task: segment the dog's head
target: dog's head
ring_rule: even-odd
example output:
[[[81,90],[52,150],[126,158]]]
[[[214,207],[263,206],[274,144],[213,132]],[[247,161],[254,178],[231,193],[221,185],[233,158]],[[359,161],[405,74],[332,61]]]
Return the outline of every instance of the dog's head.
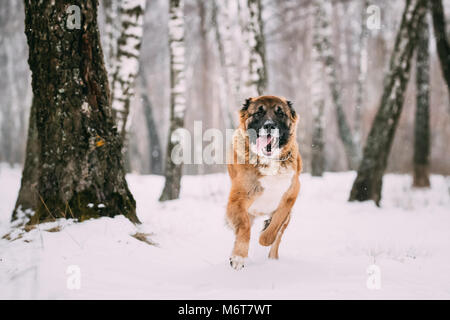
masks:
[[[295,136],[295,130],[298,118],[291,102],[282,97],[272,96],[262,96],[254,98],[250,98],[246,100],[240,112],[240,125],[248,134],[250,142],[250,147],[253,152],[261,156],[270,157],[276,157],[280,155],[282,150]]]

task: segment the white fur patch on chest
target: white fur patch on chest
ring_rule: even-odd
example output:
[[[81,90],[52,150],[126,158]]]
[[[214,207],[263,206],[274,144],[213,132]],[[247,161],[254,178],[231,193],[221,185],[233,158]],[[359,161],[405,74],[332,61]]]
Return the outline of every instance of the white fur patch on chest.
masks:
[[[270,214],[276,210],[284,194],[289,188],[291,186],[292,180],[294,174],[294,170],[290,169],[280,170],[277,174],[271,175],[266,175],[260,178],[259,181],[263,190],[263,191],[254,201],[248,210],[249,213],[253,215],[261,215]]]

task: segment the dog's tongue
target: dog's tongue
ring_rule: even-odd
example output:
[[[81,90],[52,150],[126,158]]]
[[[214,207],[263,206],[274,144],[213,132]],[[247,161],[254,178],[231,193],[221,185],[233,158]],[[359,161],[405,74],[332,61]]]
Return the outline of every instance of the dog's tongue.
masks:
[[[270,136],[261,136],[257,138],[256,142],[257,150],[260,151],[268,145],[271,141],[272,137]]]

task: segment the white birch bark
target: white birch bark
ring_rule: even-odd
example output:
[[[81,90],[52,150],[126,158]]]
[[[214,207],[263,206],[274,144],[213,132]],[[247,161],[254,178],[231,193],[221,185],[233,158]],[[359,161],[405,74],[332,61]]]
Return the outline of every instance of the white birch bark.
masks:
[[[236,1],[225,0],[225,5],[223,13],[223,22],[224,30],[223,28],[224,36],[223,35],[224,43],[224,58],[225,68],[227,75],[228,83],[231,97],[235,100],[231,101],[234,103],[241,104],[238,97],[239,89],[239,75],[235,61],[234,49],[236,40],[234,36],[238,31],[237,27],[238,25],[238,6]]]
[[[241,82],[242,91],[241,94],[244,94],[248,97],[262,95],[266,89],[267,79],[267,75],[265,63],[265,46],[264,39],[262,17],[261,19],[262,9],[261,0],[239,0],[239,14],[241,23],[243,38],[245,43],[243,53],[244,70]],[[246,62],[249,65],[245,66]]]
[[[103,5],[105,17],[105,36],[103,37],[104,41],[104,53],[106,66],[108,73],[109,81],[111,84],[113,70],[112,70],[117,53],[118,39],[120,36],[121,22],[119,8],[119,0],[104,0]]]
[[[185,71],[185,55],[184,32],[184,18],[183,14],[184,6],[184,0],[170,0],[169,27],[170,64],[171,70],[171,103],[173,111],[172,115],[174,119],[184,120],[184,118],[186,107],[186,101],[185,94],[186,90]]]
[[[143,32],[143,24],[146,0],[122,0],[120,7],[121,31],[118,41],[116,58],[112,60],[114,61],[111,87],[112,103],[112,107],[119,133],[124,137],[127,130],[127,119],[130,112],[130,101],[134,93],[134,84],[139,68],[139,58]]]
[[[239,77],[237,73],[235,61],[233,53],[233,34],[235,29],[232,16],[236,17],[237,9],[236,2],[227,0],[214,0],[213,7],[213,24],[214,24],[218,53],[221,66],[221,74],[219,90],[221,113],[225,123],[226,128],[235,128],[236,124],[231,110],[240,105],[238,96],[239,86]]]
[[[169,41],[170,63],[170,71],[171,75],[170,80],[171,85],[170,98],[170,123],[168,144],[167,147],[165,171],[165,185],[159,200],[162,201],[178,199],[180,191],[180,184],[182,172],[182,164],[175,164],[172,160],[171,155],[174,148],[179,142],[180,137],[174,132],[179,128],[184,127],[184,119],[186,108],[186,92],[185,69],[185,55],[184,32],[185,25],[184,20],[184,0],[169,0]]]

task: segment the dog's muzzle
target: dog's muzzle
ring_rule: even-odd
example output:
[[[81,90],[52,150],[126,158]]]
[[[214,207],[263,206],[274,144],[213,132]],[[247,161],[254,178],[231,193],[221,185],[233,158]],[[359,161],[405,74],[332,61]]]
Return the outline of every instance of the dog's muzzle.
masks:
[[[255,150],[258,155],[263,155],[269,157],[273,155],[274,151],[278,149],[279,138],[280,134],[279,135],[279,130],[276,125],[273,121],[267,120],[259,130],[256,137],[255,146],[256,150]]]

